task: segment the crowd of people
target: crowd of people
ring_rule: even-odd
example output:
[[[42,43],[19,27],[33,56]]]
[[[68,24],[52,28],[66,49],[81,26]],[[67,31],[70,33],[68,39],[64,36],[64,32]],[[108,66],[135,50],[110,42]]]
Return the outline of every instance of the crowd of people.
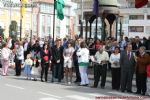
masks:
[[[72,79],[73,75],[73,69],[75,69],[76,77],[75,83],[79,83],[80,86],[89,86],[88,72],[88,68],[90,64],[93,68],[94,74],[94,82],[92,88],[97,88],[101,76],[101,82],[100,86],[104,90],[106,81],[107,74],[107,70],[110,69],[112,78],[112,89],[119,90],[122,92],[128,91],[126,92],[132,93],[132,83],[134,72],[136,76],[136,85],[137,89],[136,94],[146,95],[144,94],[150,95],[150,54],[149,56],[150,50],[150,37],[141,39],[137,36],[134,38],[129,39],[126,37],[122,40],[118,41],[115,39],[109,37],[106,41],[102,41],[98,39],[94,41],[92,39],[84,40],[83,38],[77,37],[74,39],[65,38],[62,40],[61,38],[57,37],[55,41],[50,37],[47,39],[34,38],[29,41],[25,38],[22,42],[18,40],[14,41],[10,38],[5,40],[0,36],[0,57],[2,69],[1,74],[4,76],[8,75],[8,68],[13,67],[16,73],[15,76],[20,76],[22,73],[25,74],[27,79],[33,78],[34,81],[37,81],[37,77],[40,75],[41,82],[47,82],[49,77],[47,72],[52,71],[52,75],[51,82],[56,82],[56,78],[59,83],[64,79],[66,84],[71,85],[73,81]],[[44,80],[43,78],[44,75]]]

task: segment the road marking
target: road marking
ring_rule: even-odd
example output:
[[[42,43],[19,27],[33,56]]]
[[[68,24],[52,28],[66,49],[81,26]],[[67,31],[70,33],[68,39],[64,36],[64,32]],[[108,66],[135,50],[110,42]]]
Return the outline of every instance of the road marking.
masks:
[[[43,92],[37,92],[40,94],[52,97],[60,99],[63,97],[61,97],[47,93]],[[49,100],[51,100],[50,98]]]
[[[92,100],[92,99],[85,97],[77,95],[69,95],[65,97],[77,100]]]
[[[5,84],[5,86],[11,87],[23,90],[25,88],[17,86],[9,84]]]
[[[50,98],[41,98],[38,100],[58,100],[60,99]]]
[[[115,94],[123,96],[135,96],[137,95],[133,95],[128,93],[124,93],[113,91],[112,92],[108,92],[108,93]]]
[[[89,94],[88,95],[96,97],[103,96],[109,96],[107,95],[95,93],[91,93]]]

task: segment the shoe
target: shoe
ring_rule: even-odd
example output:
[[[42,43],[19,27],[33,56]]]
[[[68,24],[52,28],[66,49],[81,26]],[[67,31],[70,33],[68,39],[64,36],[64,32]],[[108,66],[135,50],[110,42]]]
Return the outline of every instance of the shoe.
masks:
[[[130,90],[127,90],[128,93],[134,93]]]
[[[121,90],[121,92],[125,92],[125,90]]]
[[[78,83],[82,81],[76,80],[75,79],[74,83]]]
[[[85,86],[88,86],[88,84],[85,84]]]
[[[101,89],[104,89],[104,86],[101,86]]]
[[[42,80],[41,78],[41,82],[45,82]]]
[[[37,81],[37,79],[33,79],[33,81]]]
[[[141,95],[145,96],[145,92],[144,91]]]
[[[71,85],[71,82],[68,82],[68,85]]]
[[[85,86],[85,84],[79,84],[79,86]]]
[[[54,81],[54,79],[52,79],[51,82],[52,84]]]
[[[139,92],[135,92],[135,94],[142,94]]]
[[[97,86],[91,86],[91,88],[97,88]]]

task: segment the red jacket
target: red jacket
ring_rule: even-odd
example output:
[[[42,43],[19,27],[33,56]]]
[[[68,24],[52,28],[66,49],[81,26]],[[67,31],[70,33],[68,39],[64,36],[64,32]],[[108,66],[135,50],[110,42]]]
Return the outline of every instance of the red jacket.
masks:
[[[150,77],[150,63],[147,67],[147,77]]]

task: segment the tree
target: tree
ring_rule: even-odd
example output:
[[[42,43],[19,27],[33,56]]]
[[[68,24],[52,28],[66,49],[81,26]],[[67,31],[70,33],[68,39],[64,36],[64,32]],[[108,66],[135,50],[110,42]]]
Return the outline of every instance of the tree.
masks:
[[[4,30],[0,25],[0,37],[1,35],[4,39],[4,32],[3,34]]]
[[[11,23],[9,27],[9,36],[14,40],[18,39],[17,38],[17,30],[18,26],[16,21],[11,21]]]

